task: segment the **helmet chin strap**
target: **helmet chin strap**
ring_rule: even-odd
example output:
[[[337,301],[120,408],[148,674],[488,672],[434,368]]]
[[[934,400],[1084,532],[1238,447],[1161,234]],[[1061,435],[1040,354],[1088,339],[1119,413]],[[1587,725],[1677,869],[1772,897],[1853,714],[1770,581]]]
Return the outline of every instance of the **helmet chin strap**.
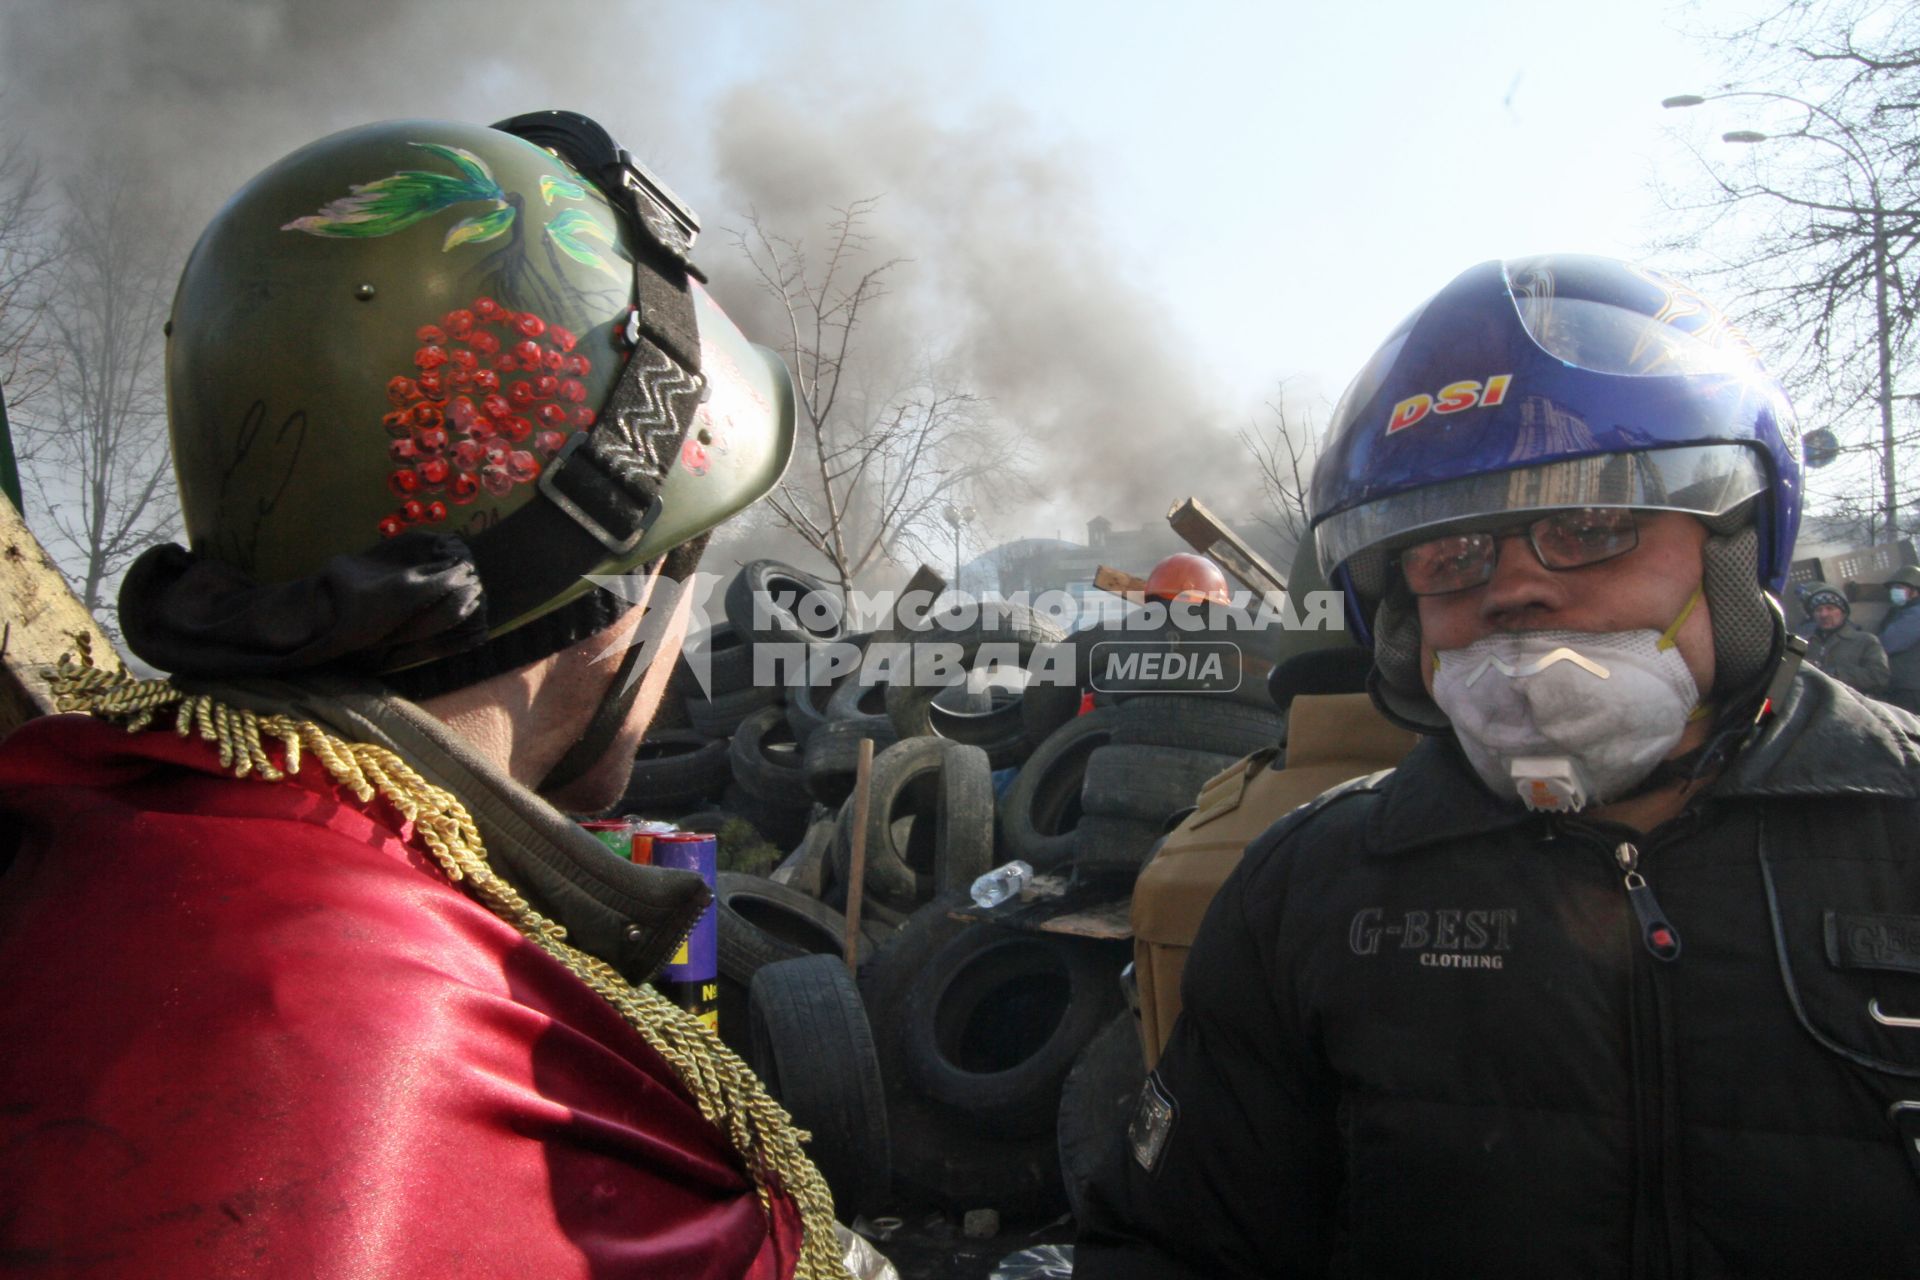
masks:
[[[534,789],[543,793],[557,792],[587,774],[603,759],[626,722],[640,691],[643,674],[651,661],[670,651],[662,642],[680,611],[675,606],[691,596],[681,597],[681,581],[663,575],[671,555],[651,564],[646,593],[636,605],[642,613],[638,624],[626,638],[624,654],[590,718],[578,737]],[[691,574],[691,560],[682,575]]]
[[[1774,649],[1763,672],[1764,681],[1752,681],[1716,714],[1705,703],[1696,711],[1714,714],[1715,721],[1710,736],[1701,745],[1678,756],[1661,761],[1644,781],[1620,798],[1624,800],[1677,784],[1691,784],[1711,774],[1760,734],[1785,699],[1804,660],[1808,645],[1806,639],[1787,631],[1778,604],[1767,598],[1775,619]]]
[[[639,693],[641,680],[635,676],[635,670],[645,645],[632,642],[582,734],[534,789],[541,794],[554,793],[580,779],[604,757],[626,720]]]

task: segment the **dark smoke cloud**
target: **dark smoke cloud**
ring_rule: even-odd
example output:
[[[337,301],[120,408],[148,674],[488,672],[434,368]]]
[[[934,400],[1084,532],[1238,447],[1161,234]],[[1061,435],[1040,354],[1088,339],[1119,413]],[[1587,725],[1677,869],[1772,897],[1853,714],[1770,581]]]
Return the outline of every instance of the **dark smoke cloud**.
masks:
[[[484,121],[539,107],[565,106],[595,114],[648,159],[691,167],[702,149],[683,94],[663,91],[647,64],[672,65],[658,33],[682,23],[692,5],[613,6],[591,0],[544,0],[538,5],[482,0],[396,4],[385,0],[14,0],[0,14],[0,90],[9,128],[27,137],[57,173],[93,163],[134,161],[164,180],[197,226],[246,178],[295,147],[335,130],[375,120],[411,116]]]
[[[1068,536],[1079,536],[1073,522],[1103,513],[1123,526],[1160,521],[1171,502],[1194,492],[1226,512],[1249,509],[1258,491],[1233,435],[1241,417],[1198,374],[1192,336],[1176,330],[1163,301],[1144,283],[1149,273],[1119,250],[1092,209],[1090,180],[1069,148],[1037,142],[1030,124],[1017,116],[959,125],[937,123],[914,102],[898,99],[822,102],[764,87],[729,94],[715,114],[715,167],[725,202],[795,234],[819,226],[822,211],[864,196],[882,197],[871,221],[874,258],[910,257],[894,274],[893,315],[868,335],[889,360],[909,358],[912,337],[940,344],[960,382],[990,399],[995,412],[1029,441],[1036,480]],[[719,277],[729,300],[750,311],[736,272]]]
[[[185,224],[196,229],[237,185],[287,151],[336,128],[407,115],[483,120],[541,106],[569,106],[592,113],[702,209],[709,226],[701,251],[721,297],[751,325],[760,308],[722,229],[754,209],[772,226],[798,233],[819,229],[831,208],[865,196],[882,196],[871,225],[874,254],[907,258],[869,332],[866,395],[884,401],[915,362],[944,357],[951,381],[989,399],[995,414],[1025,438],[1042,505],[998,521],[998,534],[1081,534],[1083,520],[1102,513],[1123,526],[1158,523],[1172,500],[1196,492],[1227,513],[1250,509],[1258,492],[1233,433],[1247,413],[1200,374],[1193,336],[1176,330],[1148,263],[1130,259],[1104,229],[1091,177],[1070,144],[1043,141],[1035,124],[1007,108],[998,118],[936,119],[929,95],[890,84],[880,7],[835,27],[726,2],[610,5],[597,0],[391,4],[391,0],[13,0],[0,15],[0,110],[58,174],[101,163],[133,163],[164,180]],[[747,523],[740,542],[757,551],[782,542]],[[701,63],[702,52],[725,48],[725,64]]]

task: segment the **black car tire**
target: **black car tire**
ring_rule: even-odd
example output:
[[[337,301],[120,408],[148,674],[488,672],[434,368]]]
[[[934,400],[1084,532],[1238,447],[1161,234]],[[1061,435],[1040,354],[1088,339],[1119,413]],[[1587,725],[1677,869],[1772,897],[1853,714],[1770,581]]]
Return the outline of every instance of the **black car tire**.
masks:
[[[708,689],[713,697],[737,692],[753,685],[753,663],[750,645],[745,635],[725,621],[719,621],[706,631],[689,637],[681,653],[681,664],[691,671],[703,657],[708,665]],[[690,697],[699,693],[699,685],[695,682],[688,684]]]
[[[1084,810],[1091,815],[1131,819],[1158,825],[1172,812],[1191,806],[1205,782],[1240,759],[1234,756],[1161,747],[1107,745],[1094,751],[1087,762],[1082,795]]]
[[[1081,819],[1074,832],[1073,866],[1080,869],[1140,867],[1164,835],[1160,824],[1131,819],[1088,814]]]
[[[788,722],[796,741],[804,745],[814,731],[830,718],[829,709],[834,692],[844,685],[858,680],[861,673],[858,665],[848,670],[838,670],[856,652],[863,657],[873,633],[864,631],[830,645],[816,645],[809,648],[805,661],[789,669],[784,700]],[[877,705],[884,707],[883,696]]]
[[[908,1076],[924,1096],[1004,1136],[1020,1137],[1050,1131],[1056,1122],[1062,1081],[1083,1048],[1123,1004],[1117,976],[1125,960],[1124,949],[1046,934],[1017,932],[983,921],[963,930],[932,956],[908,989],[902,1010],[901,1049]]]
[[[1160,747],[1215,753],[1237,759],[1281,743],[1285,735],[1285,714],[1270,706],[1255,706],[1211,696],[1170,694],[1134,697],[1119,705],[1113,736],[1114,745]]]
[[[772,1095],[812,1137],[807,1151],[833,1192],[836,1207],[845,1215],[871,1211],[885,1201],[892,1183],[892,1157],[885,1092],[870,1028],[856,985],[837,956],[814,955],[768,965],[754,976],[748,1002],[750,1063]]]
[[[623,813],[663,812],[698,805],[721,793],[731,773],[726,739],[711,739],[690,730],[671,730],[647,737],[639,744],[626,791],[616,808]]]
[[[896,909],[907,910],[938,892],[964,887],[989,867],[992,858],[994,810],[990,772],[984,751],[937,738],[923,737],[900,741],[877,755],[873,765],[865,850],[864,884],[868,895]],[[843,805],[842,840],[835,842],[836,875],[843,884],[850,877],[853,799]],[[904,842],[898,824],[909,817],[913,819]]]
[[[711,738],[728,738],[747,717],[757,710],[776,702],[781,691],[777,688],[748,686],[730,692],[719,694],[710,699],[699,695],[697,689],[689,694],[684,704],[690,726],[696,732]]]
[[[727,621],[752,643],[811,644],[838,640],[845,635],[845,607],[837,591],[822,579],[776,560],[765,559],[747,562],[728,585],[722,599]]]
[[[731,740],[730,757],[733,777],[744,790],[783,807],[811,806],[811,798],[807,792],[801,749],[793,737],[781,707],[767,706],[754,711],[740,723]]]
[[[1040,739],[1029,735],[1022,707],[1024,692],[1008,691],[993,699],[992,709],[981,713],[951,710],[936,701],[947,686],[895,680],[886,685],[885,710],[902,738],[930,735],[985,748],[995,769],[1016,764],[1032,752]],[[983,601],[969,626],[957,615],[937,615],[908,638],[910,652],[917,654],[927,645],[956,648],[960,667],[969,670],[984,650],[1002,648],[1024,668],[1038,647],[1063,638],[1059,628],[1047,618],[1023,606]]]
[[[1093,752],[1112,741],[1117,709],[1103,708],[1078,717],[1052,732],[1021,768],[1001,801],[999,812],[1001,831],[1010,854],[1043,871],[1070,860],[1076,848],[1075,830],[1083,815],[1081,795],[1087,764]]]
[[[955,909],[971,905],[964,893],[942,894],[913,911],[859,969],[859,984],[872,1026],[877,1028],[882,1067],[890,1085],[906,1081],[898,1051],[898,1032],[902,1023],[902,1007],[908,987],[930,957],[967,926],[951,916]]]
[[[765,965],[812,954],[844,955],[845,919],[841,912],[794,889],[763,877],[721,871],[716,878],[719,969],[724,976],[746,983]],[[871,945],[862,937],[856,941],[856,958],[863,961],[871,955]]]
[[[876,756],[898,741],[892,725],[885,717],[869,716],[848,720],[835,720],[819,726],[809,738],[801,757],[806,789],[812,798],[822,803],[839,806],[852,794],[857,776],[858,744],[862,738],[872,738]]]

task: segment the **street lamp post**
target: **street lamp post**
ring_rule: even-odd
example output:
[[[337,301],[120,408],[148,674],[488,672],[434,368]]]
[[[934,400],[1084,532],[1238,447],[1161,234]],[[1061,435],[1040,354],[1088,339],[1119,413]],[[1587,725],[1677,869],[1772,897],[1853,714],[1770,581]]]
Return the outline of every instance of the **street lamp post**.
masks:
[[[1713,101],[1745,98],[1789,102],[1828,122],[1846,141],[1812,131],[1804,125],[1797,135],[1836,148],[1865,179],[1870,199],[1871,244],[1875,293],[1877,351],[1876,399],[1879,412],[1883,510],[1888,543],[1897,540],[1897,494],[1893,405],[1894,401],[1890,293],[1890,250],[1885,224],[1885,208],[1879,174],[1865,153],[1853,128],[1821,106],[1789,94],[1766,90],[1743,90],[1707,95],[1678,95],[1662,100],[1663,108],[1687,108]],[[1751,144],[1773,140],[1772,136],[1756,130],[1738,130],[1722,133],[1723,142]],[[1857,206],[1846,212],[1859,213]]]
[[[952,526],[954,538],[954,575],[952,585],[952,591],[957,597],[960,593],[961,535],[962,526],[972,521],[976,513],[972,506],[960,507],[948,502],[942,513],[945,520]]]

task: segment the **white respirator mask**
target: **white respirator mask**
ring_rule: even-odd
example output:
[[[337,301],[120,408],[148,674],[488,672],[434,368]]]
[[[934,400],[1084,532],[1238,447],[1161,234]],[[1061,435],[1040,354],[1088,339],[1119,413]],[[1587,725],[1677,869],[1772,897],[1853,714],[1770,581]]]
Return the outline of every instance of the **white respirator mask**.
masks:
[[[1432,697],[1449,720],[1475,771],[1497,795],[1513,790],[1531,810],[1570,812],[1620,798],[1648,776],[1673,751],[1700,705],[1700,692],[1673,639],[1701,597],[1698,591],[1665,633],[1650,630],[1605,633],[1538,631],[1492,635],[1464,648],[1436,652]]]

